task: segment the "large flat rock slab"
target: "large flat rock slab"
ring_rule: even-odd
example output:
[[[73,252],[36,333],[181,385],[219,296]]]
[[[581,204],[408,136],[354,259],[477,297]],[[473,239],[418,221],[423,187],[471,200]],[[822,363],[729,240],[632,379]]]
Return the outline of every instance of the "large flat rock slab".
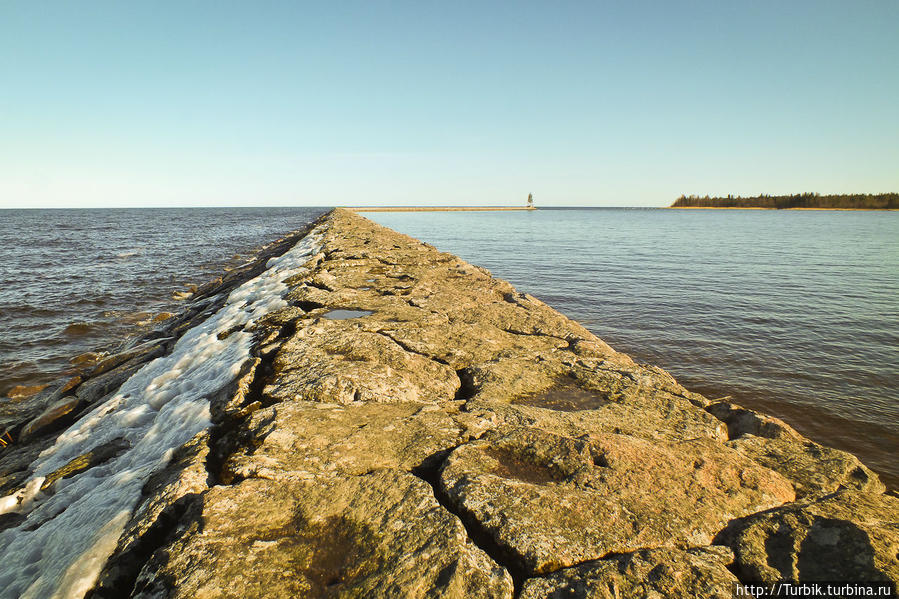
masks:
[[[276,480],[310,480],[322,477],[362,475],[373,470],[388,468],[411,472],[439,454],[461,443],[460,426],[443,410],[434,406],[409,403],[401,404],[369,404],[340,405],[311,402],[284,402],[256,412],[247,425],[248,443],[230,458],[225,467],[229,481],[255,477]]]
[[[316,318],[309,322],[301,321],[302,326],[280,349],[274,363],[275,381],[264,390],[273,401],[294,400],[346,403],[355,401],[374,402],[434,402],[452,400],[460,384],[454,370],[444,364],[405,350],[389,337],[365,331],[354,321]]]
[[[138,577],[135,597],[154,597],[163,592],[173,598],[197,599],[210,598],[382,597],[511,598],[513,584],[509,574],[468,541],[463,525],[437,503],[429,486],[412,475],[389,471],[377,471],[365,476],[321,482],[278,482],[253,478],[234,486],[212,488],[203,498],[202,520],[164,552],[159,552]]]
[[[899,497],[846,489],[817,500],[802,501],[736,521],[718,539],[734,548],[735,566],[742,579],[770,584],[781,580],[894,582],[899,581]]]
[[[862,490],[877,494],[884,493],[885,487],[876,474],[860,462],[858,458],[847,452],[823,446],[807,439],[778,438],[772,439],[750,435],[745,435],[727,444],[751,459],[776,471],[794,483],[799,498],[822,496],[847,488]]]
[[[498,544],[514,554],[528,573],[540,574],[640,548],[707,545],[731,519],[781,505],[794,499],[793,487],[786,479],[725,447],[705,439],[677,443],[651,442],[631,436],[599,433],[575,439],[534,428],[520,428],[461,446],[448,457],[440,475],[443,491],[490,534]]]

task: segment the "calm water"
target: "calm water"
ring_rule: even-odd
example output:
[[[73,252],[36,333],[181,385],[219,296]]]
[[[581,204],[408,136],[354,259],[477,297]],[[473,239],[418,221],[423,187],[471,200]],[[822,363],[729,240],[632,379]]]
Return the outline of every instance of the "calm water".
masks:
[[[485,267],[579,321],[618,349],[670,370],[684,385],[713,397],[732,394],[737,402],[780,415],[811,437],[858,454],[895,486],[899,483],[899,370],[899,212],[676,211],[657,209],[541,210],[532,212],[464,213],[373,213],[365,216]],[[322,208],[63,211],[0,211],[0,395],[14,385],[53,381],[75,355],[113,342],[150,314],[178,308],[171,295],[189,283],[204,282],[257,247],[317,217]]]

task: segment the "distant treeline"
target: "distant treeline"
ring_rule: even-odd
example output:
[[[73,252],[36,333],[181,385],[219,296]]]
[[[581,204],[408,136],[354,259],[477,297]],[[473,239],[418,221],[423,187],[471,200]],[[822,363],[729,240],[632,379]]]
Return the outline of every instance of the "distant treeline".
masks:
[[[899,193],[869,194],[850,194],[820,195],[816,193],[804,193],[800,194],[775,196],[763,195],[752,197],[729,196],[725,197],[695,196],[681,196],[673,203],[671,207],[713,207],[736,208],[768,208],[775,209],[808,208],[855,209],[899,209]]]

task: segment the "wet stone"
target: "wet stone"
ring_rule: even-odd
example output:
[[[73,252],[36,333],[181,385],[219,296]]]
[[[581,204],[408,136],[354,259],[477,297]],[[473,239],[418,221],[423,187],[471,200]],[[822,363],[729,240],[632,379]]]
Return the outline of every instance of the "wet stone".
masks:
[[[58,480],[73,476],[111,459],[115,457],[130,447],[129,443],[123,439],[114,439],[95,448],[90,451],[71,460],[66,465],[47,475],[41,487],[41,491],[48,492]]]
[[[6,396],[11,399],[23,399],[31,397],[35,395],[49,386],[48,384],[41,384],[39,385],[17,385],[13,387],[6,392]]]
[[[560,411],[571,412],[596,409],[609,402],[607,397],[600,393],[587,390],[577,385],[574,381],[563,379],[552,386],[542,391],[522,396],[512,400],[513,404],[533,406]]]
[[[76,397],[67,397],[58,401],[46,409],[38,416],[29,422],[21,431],[19,435],[20,441],[25,441],[38,435],[58,430],[73,422],[79,410],[85,405],[84,401]]]
[[[335,309],[327,312],[322,315],[325,318],[333,320],[340,320],[353,319],[371,315],[374,311],[364,310],[357,310]]]

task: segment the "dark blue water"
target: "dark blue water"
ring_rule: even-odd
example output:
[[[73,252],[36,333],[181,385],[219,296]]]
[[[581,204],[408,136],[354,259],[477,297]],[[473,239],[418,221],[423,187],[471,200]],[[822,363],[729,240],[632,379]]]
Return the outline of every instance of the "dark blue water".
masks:
[[[542,210],[531,212],[370,213],[365,216],[483,266],[577,320],[621,351],[669,370],[686,386],[712,397],[732,395],[736,401],[781,416],[813,439],[854,452],[895,486],[899,480],[899,314],[899,212],[743,211],[636,209]],[[110,344],[157,312],[178,309],[171,293],[218,275],[225,266],[243,261],[253,249],[315,218],[322,208],[47,211],[0,211],[0,396],[14,385],[53,381],[68,367],[71,356]]]
[[[779,415],[812,438],[851,451],[885,475],[894,487],[899,480],[899,281],[899,212],[621,209],[543,210],[532,212],[456,213],[372,213],[365,216],[485,267],[575,319],[617,349],[667,369],[686,386],[714,398],[730,394],[739,403]]]

